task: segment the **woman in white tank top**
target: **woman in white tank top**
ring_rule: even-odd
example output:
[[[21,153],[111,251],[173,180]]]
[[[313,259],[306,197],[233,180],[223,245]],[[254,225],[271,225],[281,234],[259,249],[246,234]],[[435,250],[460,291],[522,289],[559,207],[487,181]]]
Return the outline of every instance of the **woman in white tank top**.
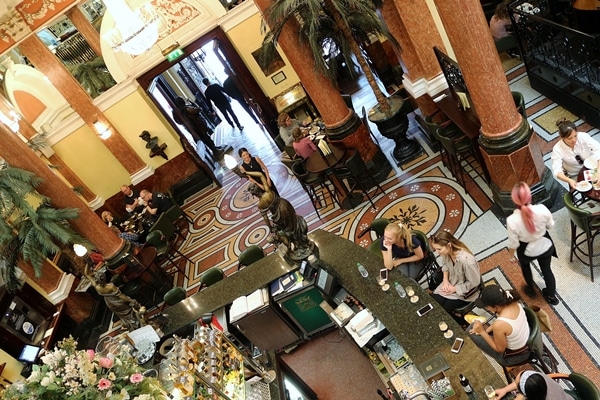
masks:
[[[496,285],[491,285],[484,288],[478,301],[478,305],[497,315],[496,321],[487,328],[478,321],[474,322],[468,329],[471,338],[480,349],[493,358],[501,365],[507,365],[524,361],[529,357],[529,353],[514,355],[510,355],[511,351],[519,350],[526,346],[530,331],[526,315],[519,301],[520,297],[516,291],[503,289]]]

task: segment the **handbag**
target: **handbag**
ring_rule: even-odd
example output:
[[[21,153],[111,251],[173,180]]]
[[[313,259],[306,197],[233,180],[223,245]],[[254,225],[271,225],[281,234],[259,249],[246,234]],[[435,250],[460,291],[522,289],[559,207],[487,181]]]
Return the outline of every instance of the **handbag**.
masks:
[[[549,316],[546,311],[542,310],[539,306],[534,305],[530,307],[536,314],[540,323],[540,331],[544,333],[552,331],[552,328]]]

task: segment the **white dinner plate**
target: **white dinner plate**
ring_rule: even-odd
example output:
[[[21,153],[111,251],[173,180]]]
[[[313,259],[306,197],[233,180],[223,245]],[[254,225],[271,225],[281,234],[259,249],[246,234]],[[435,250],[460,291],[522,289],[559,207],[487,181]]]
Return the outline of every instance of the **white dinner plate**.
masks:
[[[586,192],[592,189],[592,185],[590,182],[586,181],[581,181],[576,184],[576,189],[580,192]]]
[[[595,155],[591,155],[584,160],[584,166],[588,169],[592,170],[597,168],[598,162],[597,158]]]
[[[317,135],[311,134],[309,136],[308,134],[308,138],[312,141],[314,141],[316,136]]]
[[[318,126],[314,125],[312,127],[311,125],[310,132],[312,134],[317,134],[315,133],[319,132],[320,128]]]

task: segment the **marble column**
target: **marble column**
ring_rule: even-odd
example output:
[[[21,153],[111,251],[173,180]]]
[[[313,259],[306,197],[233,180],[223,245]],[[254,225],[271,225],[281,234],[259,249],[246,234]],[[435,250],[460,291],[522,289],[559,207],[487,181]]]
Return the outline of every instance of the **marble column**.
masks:
[[[92,26],[85,14],[81,11],[79,7],[71,7],[65,14],[85,39],[93,50],[98,56],[102,55],[100,40],[100,35],[98,31]]]
[[[441,69],[433,51],[434,45],[444,50],[444,45],[425,0],[417,0],[409,1],[395,0],[393,1],[384,1],[381,10],[382,15],[390,31],[399,43],[400,47],[399,54],[405,67],[403,84],[408,93],[415,99],[418,106],[424,116],[430,116],[438,110],[431,98],[447,87]]]
[[[31,172],[44,180],[37,188],[37,191],[51,199],[52,206],[56,208],[79,208],[79,217],[70,221],[71,226],[94,245],[99,252],[103,254],[109,263],[120,259],[129,248],[127,242],[115,235],[101,219],[66,184],[27,146],[25,142],[4,125],[0,123],[0,157],[4,158],[11,166],[20,168]]]
[[[334,141],[342,141],[346,146],[357,148],[362,157],[367,163],[375,166],[375,179],[382,182],[392,169],[384,155],[371,139],[368,129],[354,111],[349,109],[340,94],[339,90],[324,76],[313,69],[314,61],[313,55],[309,47],[299,42],[295,21],[290,20],[284,28],[277,43],[283,50],[290,63],[299,77],[303,86],[322,117],[326,127],[328,137]],[[253,0],[262,13],[270,6],[273,0]]]
[[[550,172],[544,165],[539,140],[528,123],[517,110],[509,87],[484,14],[479,0],[435,0],[435,3],[460,67],[475,110],[481,123],[480,137],[479,141],[483,156],[491,177],[491,186],[495,203],[508,215],[514,207],[510,197],[511,188],[519,181],[524,181],[530,185],[535,202],[542,202],[550,206],[558,187]]]
[[[35,34],[22,41],[19,47],[23,55],[27,57],[32,64],[45,75],[60,92],[89,127],[96,131],[94,123],[100,123],[109,128],[113,134],[102,142],[112,153],[128,172],[132,175],[146,168],[146,164],[104,115],[101,110],[96,107],[89,96],[83,89],[79,83],[50,51]]]

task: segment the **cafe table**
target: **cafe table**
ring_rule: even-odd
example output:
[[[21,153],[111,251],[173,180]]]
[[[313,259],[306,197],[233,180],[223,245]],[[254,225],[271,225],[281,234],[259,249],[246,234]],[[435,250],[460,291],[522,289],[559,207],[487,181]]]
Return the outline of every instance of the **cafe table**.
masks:
[[[450,89],[445,89],[440,95],[433,99],[438,109],[444,113],[465,135],[472,143],[476,153],[477,160],[481,166],[486,178],[488,182],[491,182],[489,172],[482,156],[478,141],[480,134],[481,124],[475,112],[472,108],[462,109],[459,102],[454,98]]]
[[[345,209],[352,209],[353,202],[349,199],[354,195],[354,204],[359,204],[362,200],[362,195],[350,193],[344,183],[334,174],[334,168],[341,165],[348,150],[342,145],[327,143],[332,152],[325,156],[320,149],[316,151],[307,159],[305,167],[308,172],[318,174],[325,173],[333,184],[340,204]]]
[[[594,200],[595,202],[586,202],[586,208],[592,209],[588,211],[595,212],[600,212],[600,188],[596,190],[593,186],[590,190],[585,191],[581,190],[577,190],[575,191],[581,194],[584,200],[587,199]],[[589,171],[584,165],[581,169],[577,177],[577,182],[586,181],[591,181],[587,179],[585,171]],[[594,203],[598,202],[598,204]]]
[[[162,300],[162,295],[172,288],[172,280],[168,279],[164,272],[156,265],[155,261],[157,254],[157,249],[152,246],[141,248],[141,251],[136,255],[131,257],[131,261],[127,263],[127,267],[123,273],[124,278],[128,281],[134,280],[139,278],[144,284],[152,288],[155,293],[155,300]]]

